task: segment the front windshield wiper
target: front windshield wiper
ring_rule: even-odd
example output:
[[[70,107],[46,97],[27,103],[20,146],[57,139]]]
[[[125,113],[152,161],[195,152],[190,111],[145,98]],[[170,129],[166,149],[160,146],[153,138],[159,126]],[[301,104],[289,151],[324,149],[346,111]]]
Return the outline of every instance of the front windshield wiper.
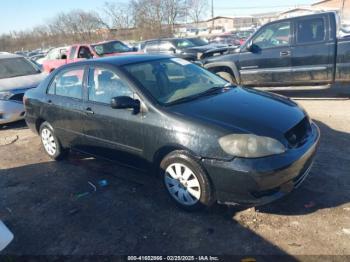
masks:
[[[168,105],[172,105],[189,101],[194,100],[201,97],[213,95],[217,94],[222,93],[222,89],[232,88],[235,86],[230,85],[228,85],[223,86],[215,86],[201,93],[186,97],[181,98],[167,104]]]

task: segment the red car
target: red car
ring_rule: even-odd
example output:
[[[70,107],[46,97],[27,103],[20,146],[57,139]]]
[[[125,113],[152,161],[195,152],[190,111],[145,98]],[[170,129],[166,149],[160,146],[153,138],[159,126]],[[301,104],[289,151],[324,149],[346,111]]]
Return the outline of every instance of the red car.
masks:
[[[60,56],[53,59],[49,59],[43,62],[43,68],[45,72],[51,72],[57,68],[63,65],[83,60],[108,56],[114,56],[139,53],[135,48],[131,48],[126,45],[120,41],[115,40],[113,41],[109,41],[93,44],[82,44],[74,45],[70,46],[67,52],[63,52]]]

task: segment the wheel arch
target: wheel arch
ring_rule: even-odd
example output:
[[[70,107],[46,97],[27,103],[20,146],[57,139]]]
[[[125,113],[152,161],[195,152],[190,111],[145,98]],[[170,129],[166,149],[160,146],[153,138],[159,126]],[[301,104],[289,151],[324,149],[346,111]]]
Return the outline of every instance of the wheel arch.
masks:
[[[219,71],[224,71],[229,73],[234,77],[238,84],[240,83],[240,77],[239,72],[235,63],[229,62],[213,62],[215,63],[210,63],[204,66],[206,69],[214,73],[221,72]]]

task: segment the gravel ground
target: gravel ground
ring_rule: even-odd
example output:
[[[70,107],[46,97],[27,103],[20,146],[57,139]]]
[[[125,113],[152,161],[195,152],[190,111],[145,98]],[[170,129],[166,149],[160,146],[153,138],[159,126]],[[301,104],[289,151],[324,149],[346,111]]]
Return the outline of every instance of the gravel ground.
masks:
[[[50,161],[43,151],[38,137],[26,128],[24,123],[20,122],[0,129],[0,219],[4,221],[15,235],[15,239],[2,254],[31,255],[153,255],[157,254],[170,255],[186,254],[199,255],[207,254],[218,255],[310,255],[350,255],[350,97],[343,94],[344,86],[342,91],[332,95],[319,95],[316,100],[314,94],[304,95],[293,93],[299,103],[303,105],[320,128],[322,133],[321,145],[314,166],[310,175],[300,188],[281,200],[263,207],[240,210],[223,206],[216,206],[210,210],[197,213],[187,213],[177,208],[161,189],[158,182],[148,174],[144,174],[103,161],[72,153],[67,161],[60,162]],[[108,180],[108,186],[104,187],[98,186],[99,180]],[[96,193],[89,182],[97,186]]]

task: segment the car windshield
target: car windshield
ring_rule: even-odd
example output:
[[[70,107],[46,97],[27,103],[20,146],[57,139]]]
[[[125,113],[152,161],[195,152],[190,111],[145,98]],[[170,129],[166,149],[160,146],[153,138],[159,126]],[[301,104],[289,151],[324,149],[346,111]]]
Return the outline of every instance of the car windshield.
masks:
[[[177,58],[173,58],[169,59],[165,59],[128,65],[125,65],[124,68],[131,76],[135,80],[155,98],[161,105],[168,105],[198,98],[203,95],[207,95],[213,91],[218,91],[225,87],[229,86],[229,83],[216,75],[204,69],[185,60]]]
[[[31,75],[40,73],[40,72],[39,68],[35,67],[35,65],[24,58],[19,57],[17,58],[11,58],[1,59],[0,62],[0,79],[10,78],[22,76]]]
[[[203,39],[199,38],[192,38],[187,40],[191,41],[195,46],[201,46],[208,45],[208,42]]]
[[[128,46],[123,43],[119,41],[113,41],[109,42],[95,45],[92,45],[93,48],[97,54],[101,56],[104,55],[108,54],[117,53],[130,52],[131,50]]]

